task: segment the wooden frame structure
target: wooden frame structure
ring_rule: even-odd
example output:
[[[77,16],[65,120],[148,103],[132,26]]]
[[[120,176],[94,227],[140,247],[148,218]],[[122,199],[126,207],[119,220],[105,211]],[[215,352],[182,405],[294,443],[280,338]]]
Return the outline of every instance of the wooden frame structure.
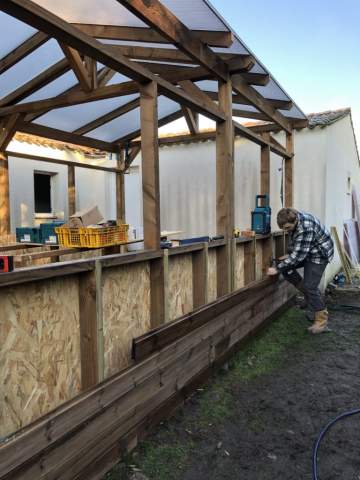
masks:
[[[225,359],[243,339],[291,299],[292,292],[281,284],[263,280],[271,255],[284,253],[285,239],[283,235],[234,239],[234,136],[239,135],[259,145],[261,152],[261,193],[269,193],[270,151],[285,159],[285,187],[286,205],[292,205],[292,181],[294,156],[293,129],[307,124],[306,117],[206,0],[196,0],[201,11],[216,28],[205,29],[191,23],[184,13],[188,0],[179,0],[180,19],[157,0],[113,0],[113,7],[119,15],[119,25],[90,24],[77,18],[71,24],[61,10],[61,2],[22,0],[1,0],[0,7],[9,21],[30,27],[31,33],[0,58],[0,78],[46,48],[57,48],[61,55],[57,61],[0,98],[0,235],[9,233],[9,193],[8,156],[22,156],[7,149],[16,130],[116,154],[116,165],[111,168],[53,160],[68,165],[68,200],[70,213],[75,210],[75,168],[91,168],[116,173],[117,217],[124,218],[124,173],[141,150],[142,160],[144,237],[145,252],[133,254],[115,254],[110,256],[22,269],[0,277],[0,293],[8,302],[9,286],[23,299],[26,286],[42,293],[49,315],[58,315],[49,305],[69,296],[68,303],[63,301],[66,319],[72,319],[73,334],[79,331],[80,350],[77,364],[80,370],[82,396],[74,398],[72,390],[65,398],[71,402],[36,422],[0,448],[0,479],[44,478],[99,478],[113,464],[119,453],[131,448],[163,414],[162,408],[171,409],[213,365]],[[190,131],[184,139],[216,137],[216,232],[225,239],[204,245],[192,245],[167,251],[160,249],[159,145],[180,139],[159,139],[158,128],[183,116]],[[143,329],[161,328],[156,335],[134,344],[134,356],[141,360],[123,374],[118,373],[122,364],[104,374],[113,352],[105,342],[110,335],[105,323],[120,311],[126,311],[130,319],[140,304],[146,312]],[[216,133],[199,133],[199,113],[216,122]],[[268,124],[247,129],[232,117],[267,119]],[[55,95],[46,95],[70,73],[75,81]],[[76,126],[73,117],[78,108],[89,113],[92,105],[98,106],[98,113],[82,117]],[[70,338],[61,338],[71,362],[76,352]],[[129,306],[124,299],[132,297],[135,281],[141,285],[142,298],[135,297]],[[270,134],[279,130],[286,132],[286,145],[280,145]],[[163,327],[170,320],[176,320],[185,313],[189,315],[173,327]],[[174,289],[182,298],[178,303],[171,300]],[[119,409],[126,413],[113,423]],[[100,445],[95,436],[102,425]],[[121,291],[123,275],[128,291]],[[189,305],[186,312],[179,310],[179,305]],[[185,360],[188,368],[187,374],[181,369]],[[180,293],[175,289],[177,281],[183,288]],[[89,6],[98,0],[83,0]],[[141,336],[130,329],[132,337]],[[50,161],[45,156],[35,160]]]

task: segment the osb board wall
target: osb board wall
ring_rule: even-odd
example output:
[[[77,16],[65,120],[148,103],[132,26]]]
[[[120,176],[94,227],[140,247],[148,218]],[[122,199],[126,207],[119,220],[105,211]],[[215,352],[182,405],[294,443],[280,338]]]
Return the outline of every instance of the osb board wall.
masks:
[[[104,374],[106,378],[128,366],[131,362],[131,348],[133,338],[141,335],[150,329],[150,267],[149,262],[142,262],[103,270],[103,317],[104,339]]]
[[[235,271],[235,290],[239,289],[245,286],[244,273],[244,244],[238,244],[236,245],[235,254],[235,263],[234,267]]]
[[[217,299],[217,263],[216,248],[211,248],[213,249],[209,249],[208,256],[208,301],[209,303]]]
[[[181,316],[193,310],[193,298],[192,275],[192,254],[183,254],[181,255],[169,257],[169,282],[168,286],[169,298],[169,320],[172,320]]]
[[[0,389],[0,437],[5,437],[78,394],[80,390],[80,346],[79,323],[79,289],[77,276],[36,282],[14,287],[0,289],[0,376],[2,385]]]

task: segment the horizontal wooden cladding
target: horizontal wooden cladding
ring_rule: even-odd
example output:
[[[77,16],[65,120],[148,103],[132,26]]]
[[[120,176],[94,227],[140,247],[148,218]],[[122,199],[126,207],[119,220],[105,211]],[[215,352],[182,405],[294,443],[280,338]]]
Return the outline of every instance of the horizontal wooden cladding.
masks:
[[[73,23],[74,27],[75,26],[85,33],[96,38],[101,39],[147,42],[150,43],[164,43],[168,45],[169,41],[157,32],[150,28],[133,27],[129,27],[109,25],[98,25]],[[233,41],[233,36],[232,32],[224,31],[216,31],[192,30],[191,32],[199,38],[203,42],[211,46],[220,47],[228,47],[232,45]]]
[[[214,302],[199,309],[179,319],[173,321],[134,340],[133,343],[133,357],[135,361],[139,361],[156,351],[166,346],[185,335],[195,330],[208,322],[213,318],[221,314],[237,305],[242,301],[248,298],[255,303],[266,294],[266,288],[271,287],[272,292],[278,285],[276,279],[267,279],[260,282],[253,283],[235,292],[222,297]],[[246,303],[247,308],[249,303]]]
[[[275,284],[261,287],[269,288],[257,302],[253,303],[251,290],[248,291],[248,298],[238,299],[231,303],[229,298],[222,300],[228,307],[225,311],[218,303],[219,312],[213,311],[212,318],[194,330],[190,331],[147,358],[63,405],[56,410],[21,431],[12,439],[0,447],[0,479],[24,480],[29,479],[41,479],[54,480],[58,478],[78,479],[85,478],[91,479],[100,478],[97,474],[99,468],[108,468],[119,459],[116,454],[107,464],[109,451],[122,444],[131,432],[136,432],[145,421],[160,421],[161,417],[153,416],[159,407],[169,401],[184,388],[189,393],[194,379],[232,352],[236,345],[255,330],[288,301],[293,294],[286,285]],[[199,315],[204,315],[203,310],[199,311]],[[210,304],[209,309],[215,308]]]

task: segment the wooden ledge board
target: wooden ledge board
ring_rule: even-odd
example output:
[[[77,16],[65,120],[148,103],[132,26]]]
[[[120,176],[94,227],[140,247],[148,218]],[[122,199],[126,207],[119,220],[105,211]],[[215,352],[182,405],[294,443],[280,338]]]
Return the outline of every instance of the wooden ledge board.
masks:
[[[258,282],[253,282],[241,289],[237,291],[222,297],[213,302],[194,311],[184,316],[134,339],[132,349],[132,356],[135,361],[140,361],[153,353],[203,325],[215,317],[223,313],[251,296],[255,296],[258,292],[263,293],[265,288],[283,283],[276,278],[268,278]]]
[[[238,237],[237,236],[236,241],[237,245],[239,243],[248,243],[254,241],[254,238],[256,237],[248,237],[242,236],[244,237]]]
[[[118,254],[110,255],[103,257],[98,257],[95,259],[100,260],[103,268],[115,267],[116,266],[147,261],[160,258],[164,255],[162,250],[147,250],[149,251],[127,253],[123,254]]]
[[[192,244],[175,247],[169,248],[168,251],[168,255],[171,256],[179,255],[189,253],[196,251],[203,250],[204,248],[204,242],[200,242],[202,243],[194,243]]]
[[[213,248],[225,246],[227,242],[223,239],[219,239],[221,240],[216,240],[209,242],[209,248]]]

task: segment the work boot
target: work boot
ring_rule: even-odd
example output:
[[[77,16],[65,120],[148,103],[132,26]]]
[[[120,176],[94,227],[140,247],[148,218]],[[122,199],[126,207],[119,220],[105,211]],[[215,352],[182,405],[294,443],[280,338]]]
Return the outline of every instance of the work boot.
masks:
[[[315,320],[314,324],[310,327],[308,328],[309,332],[313,333],[314,334],[321,333],[326,330],[327,330],[328,316],[328,311],[326,309],[319,311],[315,312]]]

